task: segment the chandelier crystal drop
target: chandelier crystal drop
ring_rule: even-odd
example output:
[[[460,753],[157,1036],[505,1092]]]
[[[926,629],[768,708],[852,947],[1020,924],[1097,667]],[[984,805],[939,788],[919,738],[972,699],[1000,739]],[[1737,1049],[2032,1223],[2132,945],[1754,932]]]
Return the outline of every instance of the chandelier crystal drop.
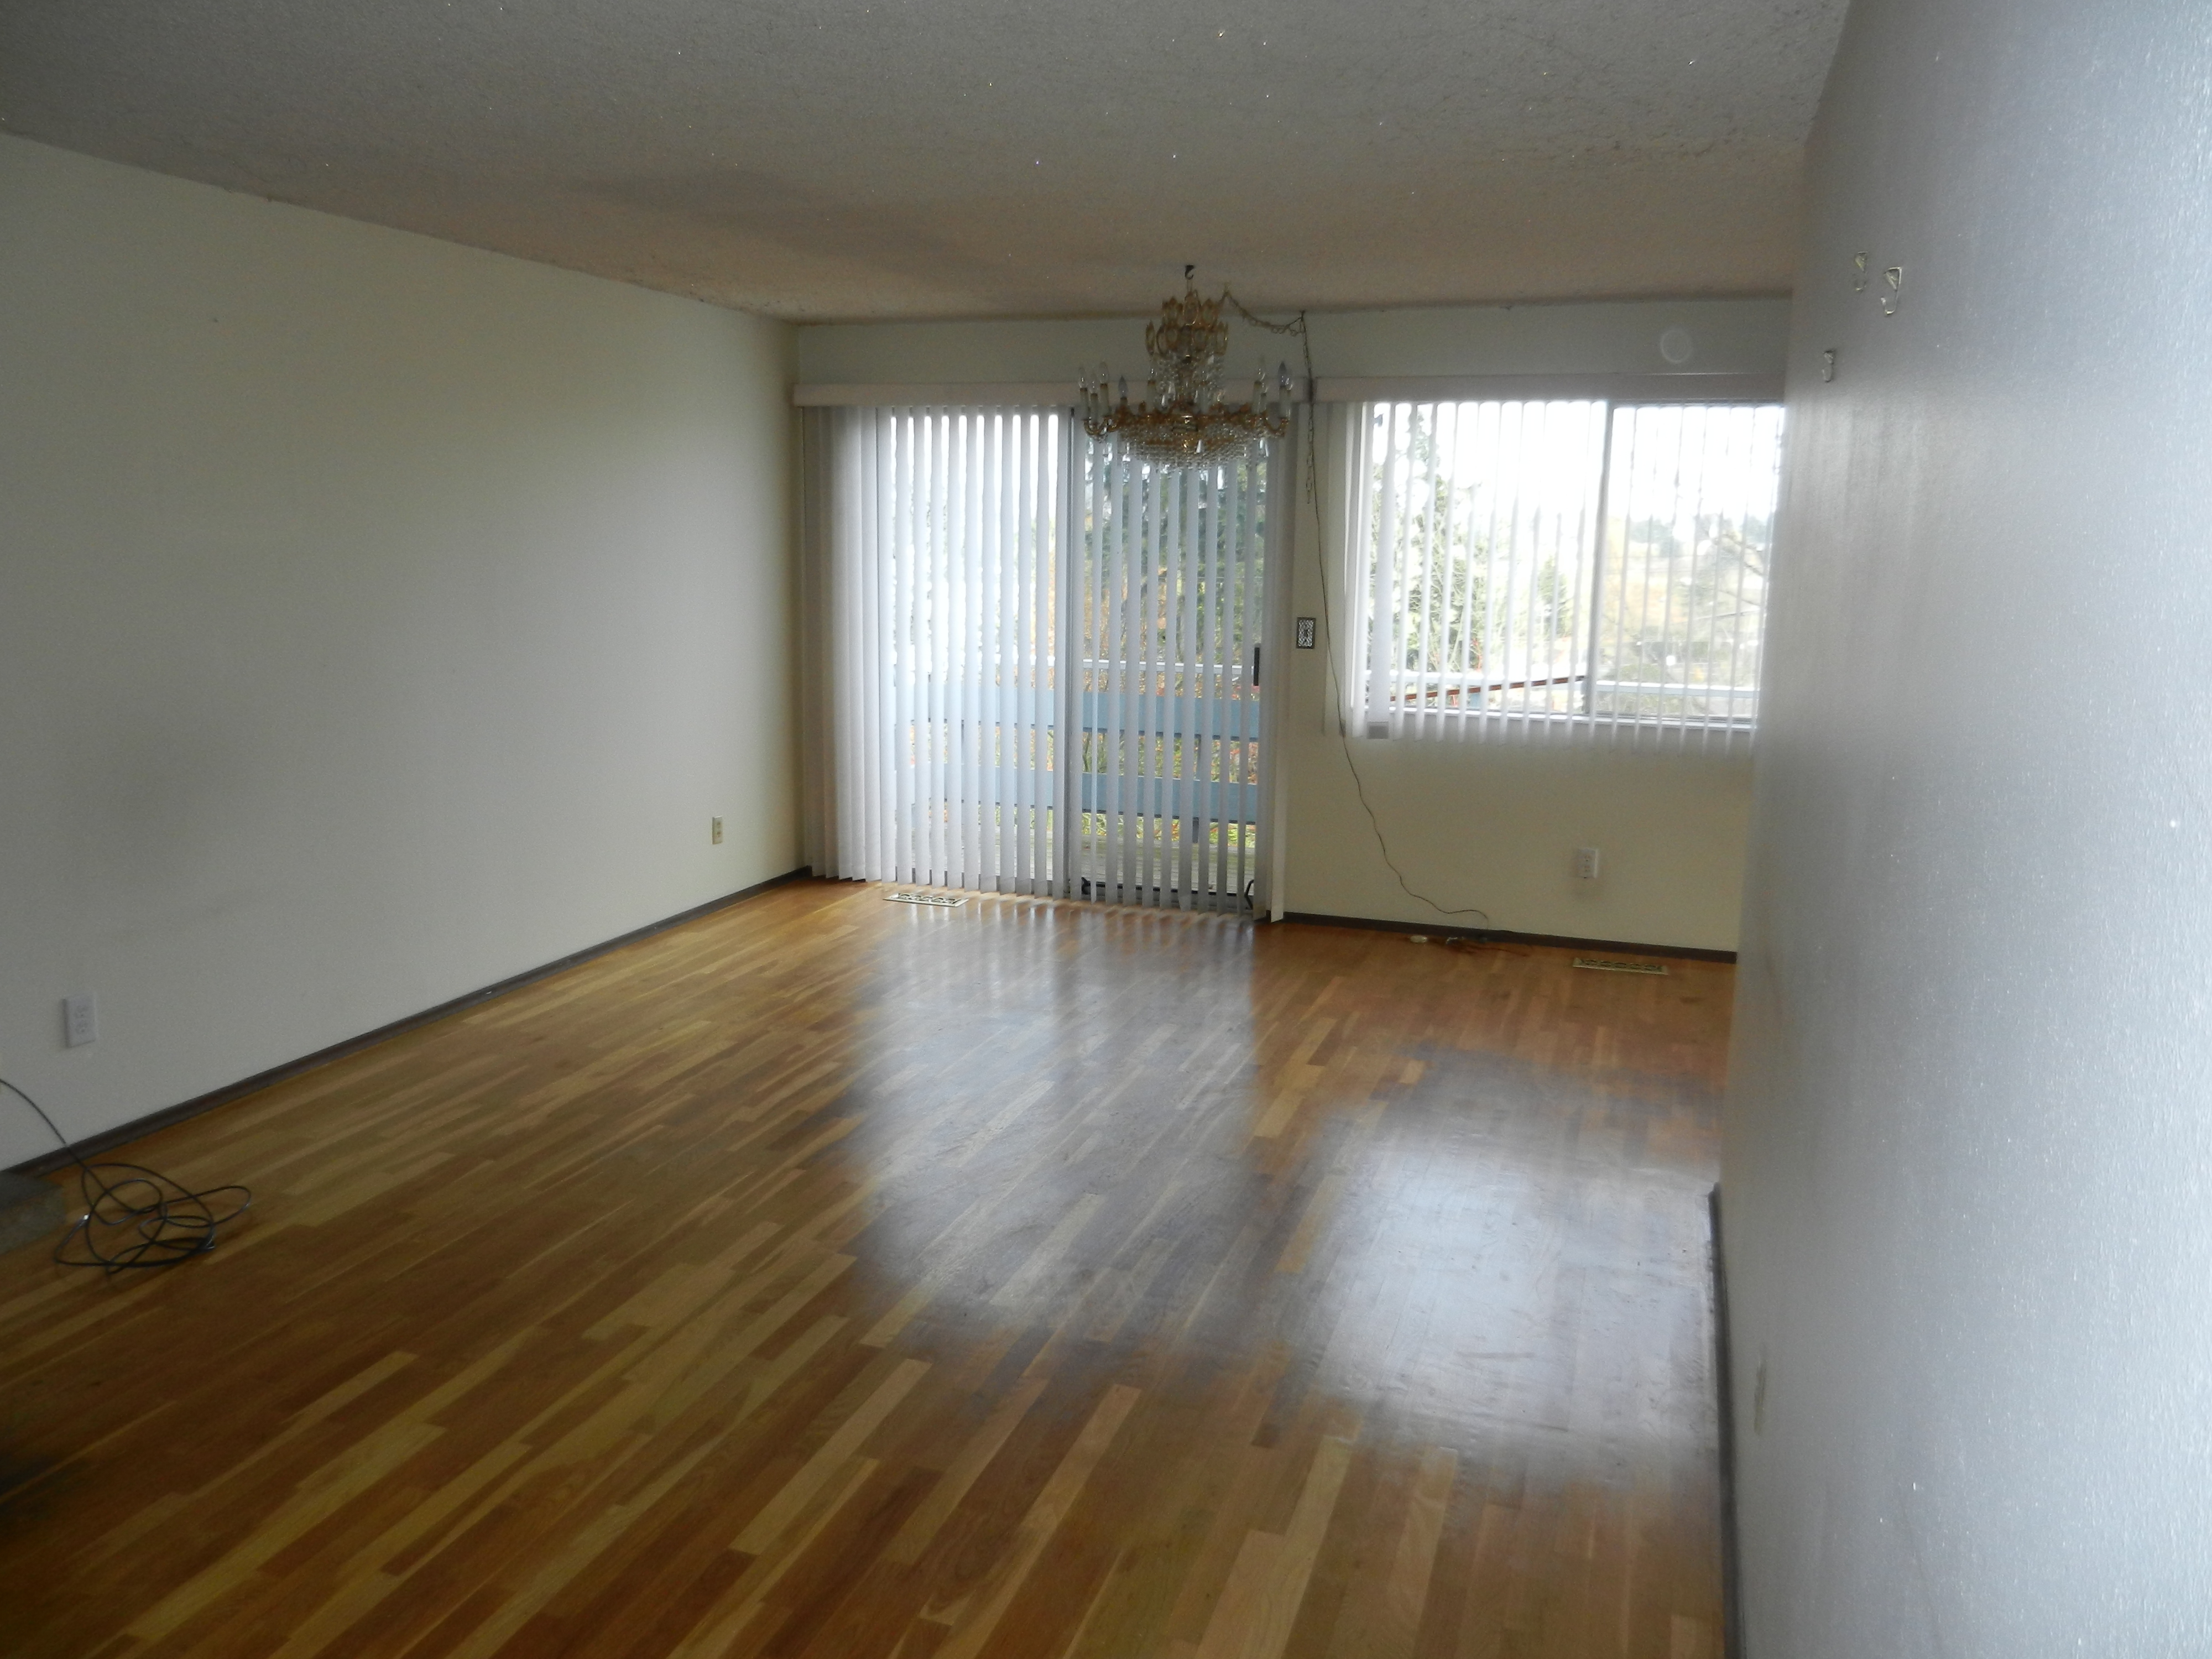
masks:
[[[1224,302],[1234,304],[1226,288],[1219,297],[1206,299],[1189,283],[1193,268],[1186,267],[1186,292],[1163,303],[1159,318],[1146,328],[1146,348],[1152,363],[1146,400],[1130,405],[1126,379],[1119,383],[1118,402],[1110,396],[1107,366],[1079,373],[1084,429],[1095,439],[1112,439],[1130,459],[1167,471],[1227,466],[1257,460],[1267,442],[1287,433],[1291,380],[1285,364],[1271,379],[1263,363],[1255,376],[1249,404],[1224,403],[1218,382],[1228,345],[1228,325],[1221,319]]]

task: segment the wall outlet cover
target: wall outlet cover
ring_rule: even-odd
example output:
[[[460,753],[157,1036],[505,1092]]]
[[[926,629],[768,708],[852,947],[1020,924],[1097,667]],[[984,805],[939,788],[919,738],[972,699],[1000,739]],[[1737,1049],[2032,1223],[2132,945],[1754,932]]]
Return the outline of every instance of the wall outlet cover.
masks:
[[[97,1039],[97,1002],[94,994],[81,994],[65,998],[63,1006],[65,1044],[72,1048],[89,1044]]]

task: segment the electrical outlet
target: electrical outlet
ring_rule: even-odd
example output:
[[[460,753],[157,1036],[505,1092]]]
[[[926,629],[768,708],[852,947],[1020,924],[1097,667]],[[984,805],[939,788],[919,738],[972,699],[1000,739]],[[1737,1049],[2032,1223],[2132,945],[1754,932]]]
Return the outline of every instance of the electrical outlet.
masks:
[[[1601,864],[1601,851],[1597,848],[1587,847],[1576,849],[1573,860],[1573,872],[1577,880],[1594,881],[1599,878]]]
[[[1312,649],[1316,647],[1316,618],[1313,617],[1300,617],[1296,619],[1295,643],[1297,649]]]
[[[92,1043],[97,1039],[97,1006],[95,995],[88,993],[70,996],[63,1003],[65,1042],[67,1046],[74,1048]]]
[[[724,820],[720,817],[714,817],[710,819],[710,836],[711,843],[716,845],[722,844],[724,840]]]

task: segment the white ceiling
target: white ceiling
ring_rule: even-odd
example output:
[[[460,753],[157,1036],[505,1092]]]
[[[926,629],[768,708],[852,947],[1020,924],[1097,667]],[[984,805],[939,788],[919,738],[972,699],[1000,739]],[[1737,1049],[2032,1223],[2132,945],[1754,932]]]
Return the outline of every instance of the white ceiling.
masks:
[[[1782,292],[1791,285],[1800,155],[1844,13],[1844,0],[1235,0],[1201,8],[1166,0],[0,0],[0,130],[161,171],[793,319],[1127,313],[1153,307],[1190,259],[1257,305],[1326,307]]]

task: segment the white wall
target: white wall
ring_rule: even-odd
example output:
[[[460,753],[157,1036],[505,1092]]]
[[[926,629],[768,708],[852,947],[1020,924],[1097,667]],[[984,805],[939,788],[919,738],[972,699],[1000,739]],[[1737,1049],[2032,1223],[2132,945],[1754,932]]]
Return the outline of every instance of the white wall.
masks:
[[[1442,307],[1314,313],[1310,319],[1316,370],[1321,376],[1582,373],[1664,373],[1672,368],[1711,374],[1773,374],[1780,371],[1790,325],[1788,299]],[[1078,368],[1103,360],[1140,381],[1146,318],[1048,321],[814,325],[798,329],[798,379],[805,383],[937,383],[1067,380],[1072,389]],[[1231,370],[1245,374],[1259,356],[1297,362],[1296,343],[1232,324]],[[1658,350],[1662,332],[1681,327],[1692,337],[1692,356],[1671,365]]]
[[[1279,650],[1272,657],[1294,677],[1277,761],[1288,770],[1284,907],[1293,912],[1723,950],[1735,949],[1751,770],[1749,757],[1652,757],[1591,749],[1535,750],[1354,739],[1357,762],[1391,848],[1413,887],[1451,907],[1477,906],[1489,915],[1443,918],[1405,892],[1388,866],[1352,787],[1342,747],[1328,723],[1324,653]],[[1316,314],[1310,322],[1320,376],[1648,373],[1778,374],[1784,365],[1790,302],[1771,300],[1492,307]],[[814,325],[799,330],[798,378],[822,385],[1072,380],[1076,364],[1103,360],[1136,376],[1143,362],[1143,319],[1101,321]],[[1312,516],[1303,512],[1295,549],[1291,614],[1322,615]],[[1571,878],[1572,848],[1590,844],[1604,852],[1603,878],[1592,884]],[[1658,350],[1661,334],[1677,326],[1692,335],[1692,358],[1670,366]],[[1264,343],[1251,329],[1232,330],[1232,363]],[[1285,356],[1296,343],[1263,339],[1270,356]]]
[[[788,659],[787,329],[697,304],[0,138],[0,1061],[78,1135],[170,1105],[795,866]],[[60,1000],[82,990],[100,997],[100,1041],[63,1048]],[[19,1109],[0,1106],[0,1165],[46,1150]]]
[[[1821,114],[1791,358],[1791,434],[1724,1151],[1748,1650],[1753,1659],[2029,1659],[2047,1655],[2200,1656],[2212,1651],[2212,36],[2203,5],[2033,0],[1857,0]],[[1896,317],[1850,289],[1851,255],[1906,273]],[[1839,352],[1832,386],[1816,373],[1824,349]]]
[[[1479,746],[1351,738],[1349,747],[1316,712],[1327,696],[1318,651],[1292,659],[1298,719],[1286,723],[1281,754],[1291,770],[1285,908],[1293,912],[1719,951],[1735,949],[1752,768],[1748,757],[1618,751],[1583,747]],[[1447,910],[1474,905],[1488,915],[1443,915],[1405,894],[1376,841],[1378,825],[1408,886]],[[1601,849],[1601,878],[1582,882],[1571,873],[1575,848]],[[1348,765],[1356,765],[1376,822],[1361,807]],[[1319,586],[1301,569],[1299,588]]]

